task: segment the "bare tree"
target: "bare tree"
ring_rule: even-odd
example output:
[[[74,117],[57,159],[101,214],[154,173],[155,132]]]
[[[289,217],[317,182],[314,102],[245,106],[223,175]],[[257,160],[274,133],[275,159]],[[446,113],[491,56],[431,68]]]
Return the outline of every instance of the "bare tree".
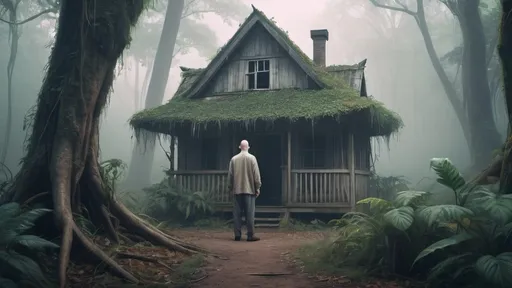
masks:
[[[491,96],[487,79],[487,70],[485,48],[485,39],[478,9],[480,0],[468,1],[448,0],[443,2],[457,13],[465,41],[465,58],[463,72],[464,93],[461,99],[443,67],[441,61],[436,52],[427,23],[424,4],[424,0],[413,0],[416,4],[416,10],[411,10],[405,1],[397,0],[380,1],[376,0],[368,0],[374,5],[381,8],[404,13],[413,17],[423,38],[428,55],[444,89],[447,97],[456,114],[469,147],[473,164],[472,170],[479,169],[487,164],[490,160],[492,150],[498,148],[501,140],[494,121]],[[470,29],[477,29],[474,35],[469,33]],[[471,71],[470,69],[481,69],[477,72]]]

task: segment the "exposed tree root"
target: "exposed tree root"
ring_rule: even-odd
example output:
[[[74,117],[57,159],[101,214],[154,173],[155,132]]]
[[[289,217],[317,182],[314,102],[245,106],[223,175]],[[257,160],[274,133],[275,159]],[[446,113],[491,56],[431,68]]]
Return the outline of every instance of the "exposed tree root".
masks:
[[[186,254],[201,253],[205,251],[168,235],[147,224],[114,199],[112,192],[104,189],[98,163],[99,143],[98,139],[100,116],[107,101],[107,97],[114,78],[114,69],[121,54],[130,41],[130,30],[136,23],[143,10],[146,0],[118,1],[104,1],[86,0],[80,1],[62,0],[56,40],[49,60],[47,72],[40,92],[26,155],[12,191],[3,196],[1,200],[29,204],[40,200],[43,195],[51,196],[54,215],[54,226],[60,230],[61,242],[58,273],[61,287],[65,287],[67,270],[70,257],[76,246],[84,249],[97,260],[105,263],[114,273],[133,282],[140,281],[119,265],[87,236],[76,224],[73,215],[85,215],[97,227],[102,227],[108,238],[116,244],[120,241],[117,228],[124,226],[143,240]]]
[[[148,262],[158,264],[166,268],[171,271],[175,271],[171,267],[167,265],[158,259],[153,258],[141,255],[134,254],[130,253],[120,252],[116,254],[116,257],[122,259],[133,259]]]

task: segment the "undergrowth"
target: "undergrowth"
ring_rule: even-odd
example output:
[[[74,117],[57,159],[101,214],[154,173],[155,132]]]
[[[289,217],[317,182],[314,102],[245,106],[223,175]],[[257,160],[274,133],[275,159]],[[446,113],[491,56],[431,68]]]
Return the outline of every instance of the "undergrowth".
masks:
[[[503,195],[493,191],[491,187],[478,186],[467,182],[449,160],[436,158],[431,160],[431,166],[437,175],[437,182],[448,188],[454,199],[454,203],[434,203],[430,202],[431,193],[423,191],[409,190],[398,192],[392,201],[374,197],[361,200],[357,203],[359,212],[348,213],[339,219],[329,222],[334,226],[332,236],[322,241],[302,248],[297,255],[303,262],[307,270],[341,273],[355,277],[361,275],[396,276],[412,278],[426,282],[431,287],[507,287],[512,280],[512,195]]]

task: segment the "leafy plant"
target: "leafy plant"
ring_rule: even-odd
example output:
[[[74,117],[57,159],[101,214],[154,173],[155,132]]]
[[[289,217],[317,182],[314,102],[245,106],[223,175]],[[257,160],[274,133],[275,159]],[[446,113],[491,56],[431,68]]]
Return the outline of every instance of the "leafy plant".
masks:
[[[13,179],[13,175],[9,168],[4,164],[0,162],[0,199],[2,199],[5,194],[11,189],[14,182]]]
[[[448,159],[433,159],[431,165],[438,175],[438,182],[452,189],[457,200],[457,205],[439,205],[428,207],[421,212],[429,225],[451,225],[452,234],[426,247],[416,258],[413,265],[441,252],[445,255],[430,271],[429,280],[432,286],[439,287],[443,285],[451,286],[462,285],[466,287],[481,287],[485,285],[492,285],[492,287],[508,287],[512,280],[512,195],[502,195],[494,193],[484,187],[466,183],[458,171]]]
[[[369,182],[368,193],[371,197],[375,197],[382,198],[387,200],[391,200],[395,197],[397,192],[402,191],[409,190],[408,185],[410,184],[404,177],[400,176],[389,176],[385,177],[377,175],[375,172],[370,175]]]
[[[210,214],[214,212],[213,205],[213,200],[208,192],[204,191],[193,191],[184,189],[175,183],[173,179],[167,176],[163,181],[143,190],[147,193],[150,200],[147,214],[155,218],[160,219],[184,221],[191,220],[197,220],[202,216]]]
[[[28,284],[32,287],[51,287],[51,283],[46,279],[40,266],[34,259],[35,253],[58,248],[59,246],[38,236],[27,234],[35,225],[35,221],[45,214],[52,211],[47,209],[35,209],[26,211],[22,211],[21,207],[16,203],[10,203],[0,206],[0,287],[18,287],[19,283]]]
[[[483,282],[499,286],[506,278],[503,273],[495,274],[490,267],[507,267],[507,254],[497,257],[502,253],[511,252],[503,247],[511,247],[512,224],[508,224],[512,217],[512,197],[493,193],[484,187],[474,185],[465,181],[459,172],[447,158],[433,158],[430,163],[437,176],[437,182],[447,187],[454,193],[456,204],[447,204],[431,205],[429,200],[430,192],[410,190],[396,193],[395,199],[391,201],[373,197],[361,200],[357,204],[362,212],[348,213],[341,218],[330,222],[334,226],[339,236],[331,243],[332,249],[328,261],[342,265],[361,267],[365,273],[379,272],[417,276],[429,274],[428,278],[433,285],[447,283],[443,277],[451,274],[449,283],[453,286],[463,280],[471,279],[471,283],[479,283]],[[472,275],[481,275],[478,279],[465,276],[473,271]],[[481,257],[487,257],[481,261],[476,265]],[[449,270],[456,267],[460,270]]]
[[[114,195],[117,190],[117,185],[124,175],[125,170],[126,171],[127,167],[126,163],[119,159],[110,159],[104,161],[100,163],[100,171],[101,177],[103,181],[104,189],[110,193],[110,195]]]

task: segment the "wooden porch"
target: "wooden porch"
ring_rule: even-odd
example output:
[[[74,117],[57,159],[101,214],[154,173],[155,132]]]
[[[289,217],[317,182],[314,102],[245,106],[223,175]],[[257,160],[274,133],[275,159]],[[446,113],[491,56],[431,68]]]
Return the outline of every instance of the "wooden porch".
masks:
[[[365,197],[370,173],[364,163],[369,162],[367,158],[356,153],[354,145],[354,137],[351,133],[347,135],[345,153],[327,153],[328,158],[339,155],[346,160],[341,160],[339,166],[346,166],[347,168],[307,168],[294,169],[299,165],[298,155],[296,145],[294,145],[292,132],[288,131],[282,138],[283,163],[280,168],[280,177],[281,185],[280,189],[272,188],[267,190],[262,185],[262,195],[257,201],[257,212],[287,213],[344,213],[354,209],[356,201]],[[179,169],[170,173],[179,187],[192,191],[208,191],[216,204],[218,211],[232,211],[232,196],[227,189],[228,185],[228,170],[195,170]],[[268,205],[261,200],[265,194],[275,194],[282,198],[274,201],[275,205]],[[279,190],[279,193],[270,190]],[[265,179],[262,180],[265,186]]]

